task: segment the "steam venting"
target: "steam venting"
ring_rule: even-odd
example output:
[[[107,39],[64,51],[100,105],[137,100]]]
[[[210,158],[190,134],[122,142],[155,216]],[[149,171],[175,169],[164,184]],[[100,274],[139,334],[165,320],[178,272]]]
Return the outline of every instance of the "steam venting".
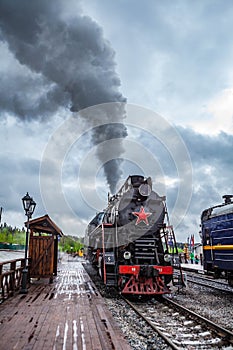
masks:
[[[72,7],[72,2],[40,0],[22,0],[18,1],[0,0],[0,44],[2,48],[7,47],[19,63],[10,76],[2,76],[2,83],[0,89],[0,102],[6,113],[13,114],[22,120],[28,120],[37,118],[41,122],[62,109],[67,108],[72,112],[77,112],[87,107],[110,102],[119,102],[119,107],[107,115],[97,117],[105,124],[98,128],[93,128],[92,139],[94,146],[105,140],[118,139],[118,147],[108,151],[112,151],[112,160],[104,164],[104,170],[111,192],[115,192],[115,187],[120,175],[120,157],[123,151],[121,141],[127,134],[126,128],[123,123],[125,99],[119,91],[120,81],[115,70],[114,52],[108,42],[104,39],[102,29],[89,17],[83,15],[80,7],[74,15],[68,12],[68,6]],[[105,149],[100,145],[97,149],[97,155],[101,161],[105,158]],[[87,117],[86,122],[88,126],[92,126],[92,119]]]

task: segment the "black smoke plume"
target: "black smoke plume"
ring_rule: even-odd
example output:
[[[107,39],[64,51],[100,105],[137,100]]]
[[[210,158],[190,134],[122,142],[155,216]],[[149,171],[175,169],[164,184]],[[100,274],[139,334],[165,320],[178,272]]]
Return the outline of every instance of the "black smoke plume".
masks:
[[[44,120],[64,107],[70,109],[71,112],[77,112],[87,107],[109,102],[126,102],[119,90],[120,82],[115,69],[114,52],[109,43],[105,40],[100,26],[89,17],[82,14],[81,9],[72,15],[67,13],[67,6],[72,6],[72,2],[59,0],[22,0],[18,1],[8,0],[0,0],[0,37],[2,48],[5,44],[17,60],[20,68],[17,74],[1,78],[4,83],[0,88],[0,102],[4,100],[3,110],[14,115],[23,120],[29,120],[33,118]],[[93,130],[93,143],[98,145],[100,133],[102,140],[108,140],[112,138],[119,138],[119,140],[127,135],[126,128],[123,123],[124,112],[115,114],[109,119],[116,124],[105,125]],[[105,167],[105,173],[112,191],[115,191],[116,177],[119,181],[119,159],[122,152],[122,148],[120,144],[119,150],[115,149],[111,160]],[[92,120],[87,120],[88,125],[92,126]],[[113,172],[115,180],[111,182]],[[8,79],[12,79],[11,84]]]

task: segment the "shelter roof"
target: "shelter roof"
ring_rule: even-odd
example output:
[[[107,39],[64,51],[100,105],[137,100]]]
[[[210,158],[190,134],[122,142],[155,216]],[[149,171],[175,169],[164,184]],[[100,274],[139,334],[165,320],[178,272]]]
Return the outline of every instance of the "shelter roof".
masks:
[[[35,232],[42,233],[46,233],[55,235],[62,236],[64,235],[61,229],[54,223],[50,217],[47,214],[43,216],[29,221],[29,229]],[[27,224],[27,222],[25,222],[25,227]]]

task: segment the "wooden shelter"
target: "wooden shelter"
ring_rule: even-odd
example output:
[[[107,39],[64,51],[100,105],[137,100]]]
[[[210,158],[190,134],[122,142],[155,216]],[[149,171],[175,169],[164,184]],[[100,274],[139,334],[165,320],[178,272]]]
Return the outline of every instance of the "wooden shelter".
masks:
[[[50,282],[54,281],[53,280],[53,276],[57,274],[58,248],[59,237],[63,236],[61,229],[54,223],[48,215],[43,216],[29,221],[30,238],[29,243],[30,278],[50,278]]]

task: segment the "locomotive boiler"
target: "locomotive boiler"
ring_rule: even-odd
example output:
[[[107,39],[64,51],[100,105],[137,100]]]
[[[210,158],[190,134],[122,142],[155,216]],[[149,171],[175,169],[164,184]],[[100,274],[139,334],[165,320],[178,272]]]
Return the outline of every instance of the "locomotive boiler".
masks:
[[[223,277],[227,279],[229,284],[233,287],[233,200],[232,202],[233,195],[223,195],[224,203],[206,209],[202,212],[201,219],[201,224],[202,230],[201,230],[203,249],[203,264],[204,270],[208,273],[212,273],[217,278]]]
[[[166,198],[159,196],[156,192],[152,190],[152,182],[150,177],[146,178],[140,175],[134,175],[128,177],[124,184],[116,194],[108,198],[108,204],[106,209],[99,213],[92,219],[87,228],[85,238],[85,245],[87,249],[87,259],[98,268],[101,277],[105,285],[117,287],[122,294],[154,295],[168,293],[170,292],[168,285],[172,281],[173,271],[172,262],[177,251],[174,233],[172,227],[166,223],[167,213],[166,202]]]

